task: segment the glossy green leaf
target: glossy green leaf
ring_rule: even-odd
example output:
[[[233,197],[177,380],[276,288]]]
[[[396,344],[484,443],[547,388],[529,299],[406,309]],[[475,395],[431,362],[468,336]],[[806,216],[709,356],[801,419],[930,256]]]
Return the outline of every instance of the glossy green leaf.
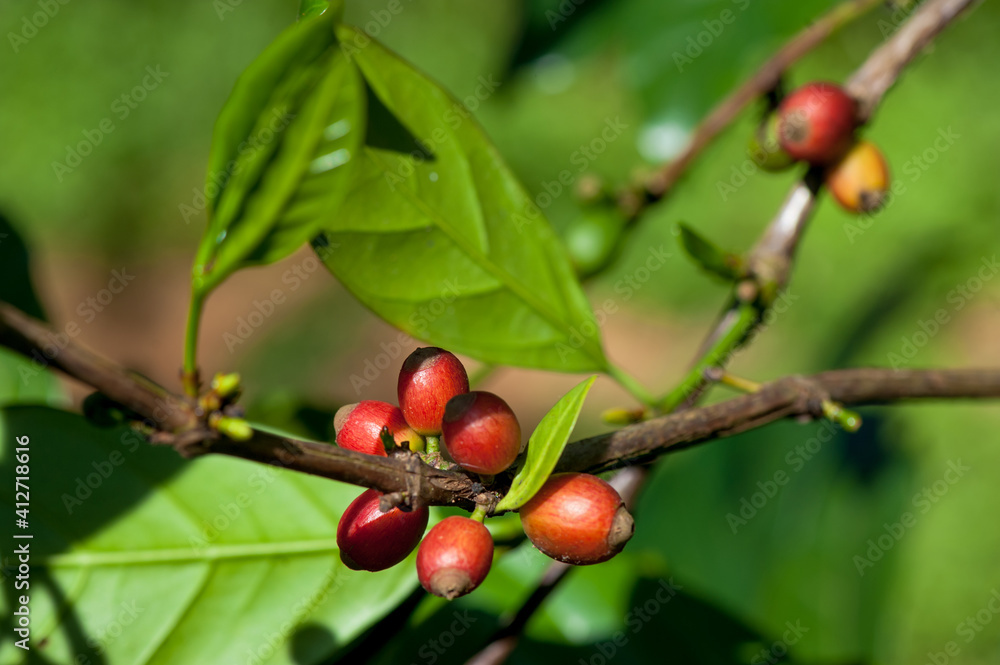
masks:
[[[0,411],[0,471],[7,480],[0,491],[0,506],[13,521],[14,436],[30,436],[30,507],[28,519],[31,542],[31,647],[39,662],[170,665],[178,663],[244,663],[302,665],[326,662],[417,588],[413,559],[376,574],[348,570],[340,561],[335,539],[339,516],[361,488],[218,455],[185,462],[170,448],[150,446],[129,429],[96,429],[77,415],[40,407],[16,407]],[[24,652],[13,646],[10,630],[0,644],[0,664],[24,663]],[[11,616],[12,594],[4,594],[0,615]]]
[[[310,240],[328,217],[334,214],[345,196],[364,133],[364,90],[358,71],[339,49],[332,27],[338,13],[332,9],[290,27],[253,63],[239,80],[217,123],[209,167],[210,221],[197,255],[194,273],[196,290],[204,294],[240,267],[279,260]]]
[[[569,440],[590,389],[597,377],[592,376],[579,384],[562,397],[540,422],[530,437],[524,464],[513,480],[509,491],[497,505],[496,510],[515,510],[530,500],[550,476]]]
[[[313,245],[327,266],[359,300],[387,321],[416,337],[487,362],[568,371],[605,370],[606,364],[595,319],[559,240],[465,107],[420,73],[364,34],[344,26],[337,30],[346,51],[359,66],[370,88],[368,137],[356,171],[354,187],[341,210]]]
[[[734,281],[745,277],[745,266],[742,257],[737,254],[725,251],[706,239],[684,223],[679,223],[678,227],[680,234],[679,242],[688,255],[704,270],[728,281]]]

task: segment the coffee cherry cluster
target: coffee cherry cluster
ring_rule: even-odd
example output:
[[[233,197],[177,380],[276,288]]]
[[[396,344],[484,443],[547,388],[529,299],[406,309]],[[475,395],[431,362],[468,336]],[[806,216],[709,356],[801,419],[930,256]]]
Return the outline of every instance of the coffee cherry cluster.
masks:
[[[783,170],[798,160],[823,168],[826,185],[834,199],[845,210],[855,213],[872,213],[885,203],[890,181],[888,168],[881,152],[872,143],[856,140],[857,104],[839,85],[826,82],[812,82],[797,89],[785,97],[777,108],[759,126],[749,143],[754,154],[764,154],[761,166],[767,170]]]
[[[510,467],[521,451],[521,430],[516,417],[505,401],[491,392],[470,391],[467,372],[457,357],[441,348],[418,348],[402,364],[397,387],[399,406],[370,400],[342,407],[334,418],[337,445],[366,454],[387,456],[386,445],[407,448],[432,463],[452,463],[481,476],[484,483]],[[419,543],[416,564],[419,581],[428,592],[451,600],[478,588],[490,571],[494,550],[492,537],[482,522],[486,514],[479,509],[472,517],[451,516],[438,523],[424,536],[429,516],[427,508],[380,510],[381,493],[369,488],[347,508],[338,525],[337,540],[343,563],[354,570],[382,571],[404,560]],[[633,521],[617,492],[603,480],[586,474],[573,473],[552,475],[538,493],[520,509],[525,533],[537,548],[552,558],[577,565],[600,563],[618,554],[633,533]],[[440,455],[434,456],[432,443],[440,444]]]

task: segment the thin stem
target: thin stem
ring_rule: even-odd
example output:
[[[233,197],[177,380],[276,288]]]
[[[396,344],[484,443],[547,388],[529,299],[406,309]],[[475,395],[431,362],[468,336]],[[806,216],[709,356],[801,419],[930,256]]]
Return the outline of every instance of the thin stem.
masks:
[[[757,308],[750,304],[743,303],[738,308],[735,322],[707,350],[678,385],[659,402],[658,408],[666,414],[673,411],[705,384],[705,369],[722,366],[737,347],[743,342],[758,320],[759,314]]]
[[[758,392],[761,388],[762,384],[732,374],[727,372],[722,372],[718,379],[718,383],[729,387],[744,393],[750,394]]]
[[[487,508],[485,504],[478,503],[470,517],[472,519],[478,522],[482,523],[485,521],[487,514]]]
[[[184,358],[182,381],[185,393],[191,397],[197,397],[199,392],[199,382],[197,362],[197,352],[198,336],[204,301],[204,295],[200,292],[193,290],[190,303],[185,337]]]
[[[633,377],[617,366],[609,365],[606,373],[618,383],[637,400],[647,407],[654,407],[656,404],[656,398],[647,390]]]

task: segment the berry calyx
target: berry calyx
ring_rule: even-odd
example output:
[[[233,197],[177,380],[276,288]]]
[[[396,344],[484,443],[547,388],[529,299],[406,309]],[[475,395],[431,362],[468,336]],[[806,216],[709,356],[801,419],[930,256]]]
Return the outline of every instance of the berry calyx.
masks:
[[[747,151],[752,160],[765,171],[774,172],[782,171],[793,165],[796,160],[782,148],[779,139],[779,117],[777,113],[771,113],[758,126],[749,140]]]
[[[451,398],[448,402],[442,425],[443,430],[442,445],[450,458],[467,470],[486,475],[494,475],[508,468],[516,458],[521,449],[521,433],[519,424],[514,413],[504,400],[492,393],[483,391],[474,391]]]
[[[634,532],[634,522],[617,491],[602,479],[584,473],[560,473],[550,477],[539,491],[520,510],[522,525],[527,536],[540,551],[557,560],[576,565],[596,564],[608,560],[621,551]]]
[[[416,566],[420,583],[430,593],[450,600],[468,594],[482,583],[490,570],[494,548],[492,538],[488,530],[482,523],[463,516],[450,516],[434,526],[421,543],[417,555]]]
[[[355,404],[345,405],[338,410],[334,419],[337,444],[342,448],[379,456],[387,456],[381,437],[382,428],[387,428],[398,446],[407,441],[411,451],[419,451],[423,449],[424,439],[407,424],[400,409],[389,403],[372,400],[366,400]]]
[[[880,208],[885,202],[889,186],[890,176],[883,154],[873,143],[862,141],[854,146],[841,160],[829,168],[826,174],[826,184],[835,201],[845,210],[855,213],[870,213]]]
[[[784,150],[794,158],[806,161],[812,164],[828,164],[840,158],[851,145],[853,132],[856,124],[856,103],[839,85],[825,82],[814,82],[797,89],[787,96],[779,105],[779,141]]]
[[[337,531],[337,541],[341,559],[346,566],[354,570],[380,571],[388,568],[404,560],[420,541],[428,523],[429,511],[425,507],[405,512],[396,506],[386,513],[379,508],[380,493],[373,489],[368,489],[353,501],[341,517]]]
[[[423,435],[439,435],[446,404],[452,397],[469,391],[469,383],[466,371],[460,360],[450,352],[436,347],[424,347],[417,349],[406,358],[399,373],[397,388],[398,401],[406,421],[414,430]]]

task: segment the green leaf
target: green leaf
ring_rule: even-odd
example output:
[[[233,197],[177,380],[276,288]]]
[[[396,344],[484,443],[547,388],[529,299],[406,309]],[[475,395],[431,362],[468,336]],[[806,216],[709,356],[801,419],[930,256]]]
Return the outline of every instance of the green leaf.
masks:
[[[95,429],[80,416],[40,407],[15,407],[0,411],[0,472],[7,480],[0,491],[0,508],[14,520],[14,437],[29,436],[30,494],[31,572],[32,649],[48,663],[145,663],[149,665],[255,662],[270,665],[314,664],[327,661],[387,613],[418,586],[412,558],[382,573],[352,572],[341,563],[336,543],[338,517],[361,488],[218,455],[185,462],[170,448],[150,446],[129,429]],[[23,653],[7,635],[0,643],[0,664],[23,663]],[[0,615],[11,616],[12,594],[2,594]]]
[[[364,90],[359,73],[339,48],[332,28],[339,12],[332,9],[289,27],[242,75],[217,121],[209,167],[207,190],[211,216],[195,262],[195,290],[205,294],[238,268],[280,260],[316,235],[325,218],[332,216],[345,196],[364,135]]]
[[[714,244],[683,223],[679,223],[678,227],[680,234],[680,244],[689,256],[703,269],[728,281],[736,281],[746,276],[746,269],[744,261],[740,255],[722,250]]]
[[[370,89],[368,137],[356,171],[354,188],[337,216],[313,244],[324,263],[358,299],[384,319],[413,336],[490,363],[525,366],[564,371],[587,371],[607,369],[597,324],[559,240],[468,111],[441,88],[363,33],[342,25],[337,31],[346,51],[359,66]]]
[[[597,377],[592,376],[579,384],[562,397],[540,422],[529,439],[525,463],[513,480],[509,491],[497,505],[496,511],[515,510],[527,503],[544,484],[551,474],[563,452],[579,416],[587,395]]]

